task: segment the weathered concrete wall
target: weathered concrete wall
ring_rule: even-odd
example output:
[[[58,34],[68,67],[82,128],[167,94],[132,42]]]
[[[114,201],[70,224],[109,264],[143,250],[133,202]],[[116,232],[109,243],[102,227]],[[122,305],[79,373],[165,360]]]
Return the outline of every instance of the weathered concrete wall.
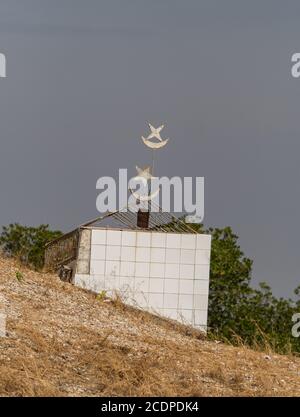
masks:
[[[89,274],[90,272],[90,265],[91,241],[91,237],[92,231],[89,229],[82,229],[80,235],[80,241],[79,243],[78,254],[76,272],[78,274]]]

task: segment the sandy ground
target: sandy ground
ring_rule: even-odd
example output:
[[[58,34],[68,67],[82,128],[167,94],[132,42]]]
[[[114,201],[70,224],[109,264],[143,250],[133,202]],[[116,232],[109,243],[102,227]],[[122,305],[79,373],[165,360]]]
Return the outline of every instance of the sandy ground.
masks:
[[[34,272],[21,266],[13,260],[0,258],[0,311],[7,313],[7,338],[0,337],[0,396],[7,396],[242,396],[300,396],[300,358],[277,355],[264,352],[257,352],[244,347],[239,348],[213,341],[208,341],[197,331],[137,310],[127,308],[119,301],[98,300],[95,295],[60,281],[56,275]]]

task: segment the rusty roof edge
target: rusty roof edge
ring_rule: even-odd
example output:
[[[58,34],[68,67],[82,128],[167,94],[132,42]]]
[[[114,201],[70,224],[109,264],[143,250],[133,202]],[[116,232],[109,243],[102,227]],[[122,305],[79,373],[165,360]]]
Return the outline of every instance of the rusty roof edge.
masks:
[[[78,231],[82,228],[84,228],[90,226],[98,221],[104,220],[106,218],[116,213],[117,212],[109,212],[104,215],[100,216],[80,225],[74,229],[51,241],[45,244],[45,247],[51,246],[50,245],[60,241],[69,236],[70,236],[77,231]]]
[[[53,240],[47,243],[45,247],[51,246],[50,245],[60,241],[78,231],[82,228],[90,227],[91,226],[95,223],[103,220],[117,214],[122,212],[125,208],[128,208],[128,206],[121,209],[123,210],[119,210],[112,212],[108,212],[105,214],[101,216],[99,216],[91,220],[80,225],[76,228],[71,231],[64,234],[60,237]],[[169,212],[169,214],[173,220],[174,221],[181,225],[182,225],[182,227],[188,231],[193,234],[199,233],[189,226],[189,225],[173,214]]]
[[[50,246],[52,244],[64,239],[64,238],[68,238],[67,237],[72,235],[73,234],[80,229],[78,228],[74,229],[73,230],[68,232],[57,238],[46,243],[45,246],[46,247]]]
[[[90,226],[95,223],[99,221],[103,220],[117,213],[119,211],[114,211],[116,212],[109,212],[101,216],[99,216],[87,222],[80,225],[78,229]]]

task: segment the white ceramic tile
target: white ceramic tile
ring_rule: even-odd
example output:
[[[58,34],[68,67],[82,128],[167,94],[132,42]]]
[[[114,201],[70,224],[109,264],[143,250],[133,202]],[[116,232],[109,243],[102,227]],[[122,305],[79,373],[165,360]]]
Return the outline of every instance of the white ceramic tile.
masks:
[[[135,261],[136,252],[136,248],[135,247],[123,246],[121,248],[121,260],[124,261],[128,261],[132,262]]]
[[[150,248],[141,247],[137,247],[136,250],[136,261],[139,262],[150,262]]]
[[[164,309],[162,308],[157,308],[154,313],[155,314],[159,315],[157,316],[162,316],[163,318],[164,314]]]
[[[149,277],[150,275],[150,264],[145,262],[137,262],[135,265],[135,276],[138,277]]]
[[[162,309],[163,307],[163,294],[151,293],[149,293],[149,306],[151,309],[152,310],[157,311],[157,309]]]
[[[119,276],[115,276],[111,275],[109,276],[105,276],[105,289],[113,291],[114,290],[118,290],[119,282]]]
[[[153,278],[164,278],[164,269],[165,265],[163,264],[155,263],[151,263],[150,266],[150,277]]]
[[[150,278],[149,285],[149,292],[156,293],[163,293],[164,287],[164,280],[161,278]]]
[[[135,291],[138,292],[148,293],[149,285],[149,278],[145,278],[135,277]]]
[[[121,273],[119,277],[120,285],[125,284],[127,285],[128,284],[133,281],[134,283],[134,278],[131,278],[127,276],[123,276]]]
[[[106,261],[105,275],[110,276],[116,276],[120,274],[120,262],[116,261]]]
[[[164,308],[169,309],[177,309],[178,305],[178,294],[164,294]]]
[[[181,237],[181,248],[186,249],[195,249],[196,247],[196,235],[190,234],[182,234]]]
[[[96,276],[90,275],[89,277],[88,284],[86,288],[87,289],[90,291],[97,292],[97,281],[95,277]]]
[[[97,244],[105,245],[106,243],[106,230],[92,230],[92,245]]]
[[[208,250],[196,250],[196,264],[209,264],[210,262],[210,251]]]
[[[104,276],[94,275],[95,276],[91,276],[91,282],[94,284],[92,284],[95,291],[96,292],[99,294],[100,292],[105,291],[105,278]]]
[[[164,233],[152,232],[151,241],[151,246],[154,248],[164,248],[166,245],[166,233]]]
[[[99,292],[98,289],[98,285],[96,280],[92,277],[91,278],[89,282],[89,286],[88,289],[93,292],[97,293]]]
[[[207,280],[200,280],[196,279],[194,283],[194,294],[199,294],[204,295],[209,293],[209,281]]]
[[[167,264],[169,263],[165,264],[165,278],[179,278],[180,274],[180,264]]]
[[[195,265],[195,279],[199,279],[208,280],[209,278],[209,272],[210,266],[208,265]]]
[[[105,260],[106,258],[106,246],[104,245],[92,245],[91,250],[91,259],[100,260]]]
[[[195,262],[195,250],[189,249],[182,249],[181,252],[181,263],[186,264],[194,264]]]
[[[92,235],[92,240],[90,268],[91,275],[75,274],[75,285],[86,287],[97,294],[103,290],[112,295],[117,291],[125,302],[136,307],[150,309],[152,312],[188,323],[205,328],[207,320],[207,312],[209,285],[210,235],[191,235],[140,231],[136,232],[113,230],[93,230]]]
[[[136,232],[126,231],[122,231],[122,236],[121,243],[122,241],[122,246],[136,246]]]
[[[179,280],[177,279],[165,279],[164,284],[164,293],[174,294],[178,294],[179,292]]]
[[[81,287],[85,289],[90,291],[97,292],[95,286],[96,288],[95,282],[96,282],[94,277],[93,275],[89,275],[89,278],[83,282],[82,283]]]
[[[155,262],[164,263],[165,261],[165,249],[163,248],[151,248],[151,262]]]
[[[207,310],[195,310],[194,313],[195,321],[195,325],[202,325],[206,326],[207,322]]]
[[[106,249],[106,260],[120,260],[121,252],[121,247],[119,246],[107,246]]]
[[[90,274],[93,275],[104,275],[105,273],[105,261],[101,260],[93,260],[92,258],[90,266]]]
[[[177,320],[178,316],[178,314],[177,309],[164,309],[164,315],[168,318],[169,318],[173,320]]]
[[[130,279],[128,276],[127,276],[120,275],[119,278],[120,286],[120,290],[123,290],[126,285],[126,288],[129,283]]]
[[[194,292],[194,280],[190,280],[184,279],[179,281],[179,293],[182,294],[193,294]]]
[[[121,231],[117,230],[107,230],[107,245],[121,245]]]
[[[193,309],[193,295],[181,294],[179,296],[179,308],[184,309]]]
[[[194,277],[194,265],[190,265],[182,264],[180,266],[180,279],[193,279]]]
[[[133,293],[134,282],[134,278],[132,277],[124,276],[120,276],[119,280],[120,284],[120,290],[122,295],[129,295]]]
[[[193,311],[188,309],[184,309],[180,310],[178,315],[180,319],[181,322],[182,320],[182,323],[189,324],[193,323],[192,322]]]
[[[120,275],[128,277],[134,277],[135,273],[135,263],[133,262],[121,261],[120,268]]]
[[[151,243],[151,233],[149,232],[137,232],[137,247],[150,247]]]
[[[196,240],[196,248],[199,249],[206,249],[210,250],[211,244],[211,235],[202,234],[198,234]]]
[[[180,263],[180,249],[176,249],[170,248],[172,249],[167,248],[166,251],[166,263],[171,263],[176,264]]]
[[[169,233],[167,235],[166,247],[169,248],[180,248],[181,242],[181,234]]]
[[[196,309],[203,310],[207,310],[208,308],[208,295],[202,295],[196,294],[198,295],[194,295],[194,308]]]
[[[97,284],[98,293],[105,290],[105,276],[100,276],[99,275],[95,276],[95,277]]]
[[[131,303],[137,307],[142,308],[142,309],[147,307],[148,305],[148,298],[149,298],[147,293],[141,292],[136,292],[134,295],[134,301],[135,302]]]

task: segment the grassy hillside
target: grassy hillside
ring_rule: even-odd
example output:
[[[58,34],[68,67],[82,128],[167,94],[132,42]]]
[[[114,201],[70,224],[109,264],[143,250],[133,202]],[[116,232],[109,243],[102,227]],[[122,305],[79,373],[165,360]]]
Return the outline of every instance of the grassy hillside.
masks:
[[[271,352],[257,352],[244,347],[235,347],[212,341],[208,341],[196,331],[136,310],[124,307],[122,303],[97,300],[95,295],[60,281],[55,275],[38,273],[22,267],[13,260],[0,258],[0,311],[6,311],[8,337],[0,339],[0,396],[105,396],[118,395],[209,396],[300,395],[300,358],[276,355]]]

